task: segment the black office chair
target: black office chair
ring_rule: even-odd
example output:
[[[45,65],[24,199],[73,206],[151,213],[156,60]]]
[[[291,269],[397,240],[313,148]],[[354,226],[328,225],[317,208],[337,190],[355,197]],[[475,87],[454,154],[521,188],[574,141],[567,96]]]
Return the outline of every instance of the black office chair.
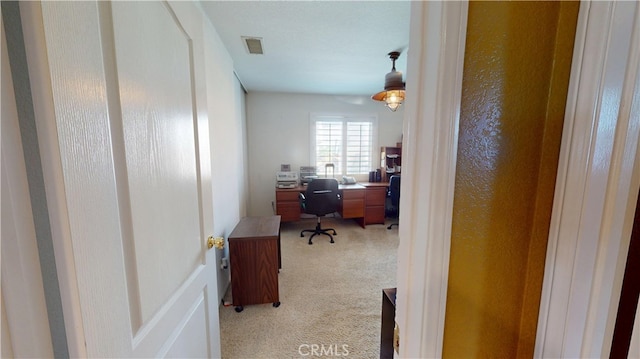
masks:
[[[337,211],[339,206],[340,196],[338,189],[338,182],[334,179],[313,179],[307,186],[306,192],[300,194],[304,212],[310,214],[316,215],[317,219],[317,223],[316,228],[312,230],[308,229],[301,231],[300,236],[304,238],[304,233],[308,232],[312,233],[307,244],[311,245],[313,237],[319,234],[323,234],[330,237],[330,243],[334,243],[333,237],[329,232],[333,232],[333,235],[337,235],[335,229],[331,228],[321,228],[321,217]]]
[[[397,175],[390,176],[389,185],[389,194],[391,201],[391,205],[395,208],[395,212],[399,219],[399,211],[400,189],[400,179],[401,177]],[[398,226],[399,224],[397,222],[389,225],[386,229],[391,229],[394,225]]]

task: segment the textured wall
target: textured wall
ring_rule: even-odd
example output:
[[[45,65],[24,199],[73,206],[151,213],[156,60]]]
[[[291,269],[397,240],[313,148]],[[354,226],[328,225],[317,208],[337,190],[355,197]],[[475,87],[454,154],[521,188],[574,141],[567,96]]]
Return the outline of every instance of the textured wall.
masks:
[[[469,9],[456,180],[449,280],[443,354],[445,358],[502,357],[532,357],[549,223],[577,14],[579,3],[543,2],[470,2]]]

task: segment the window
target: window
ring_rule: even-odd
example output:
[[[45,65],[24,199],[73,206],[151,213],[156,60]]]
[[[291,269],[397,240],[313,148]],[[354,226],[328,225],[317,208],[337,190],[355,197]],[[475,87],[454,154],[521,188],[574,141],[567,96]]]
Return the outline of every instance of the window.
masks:
[[[353,116],[337,115],[311,115],[311,146],[310,151],[312,164],[316,166],[318,174],[324,174],[325,165],[334,164],[334,175],[349,175],[368,174],[374,167],[373,159],[377,129],[377,117],[370,115]]]

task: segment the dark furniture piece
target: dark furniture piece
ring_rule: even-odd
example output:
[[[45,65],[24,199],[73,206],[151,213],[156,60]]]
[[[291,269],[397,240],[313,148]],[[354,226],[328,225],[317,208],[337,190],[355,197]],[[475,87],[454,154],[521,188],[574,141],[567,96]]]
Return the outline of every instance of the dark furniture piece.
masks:
[[[280,216],[267,216],[263,217],[243,217],[229,236],[229,247],[231,271],[232,299],[236,312],[241,312],[244,305],[270,303],[277,308],[280,304],[279,298],[278,275],[281,266],[280,239]]]
[[[382,303],[381,326],[380,359],[386,358],[393,359],[394,355],[394,344],[395,312],[396,292],[396,288],[382,289]]]
[[[306,229],[300,232],[300,236],[304,238],[304,233],[308,232],[312,233],[307,244],[312,245],[312,238],[317,235],[322,234],[326,235],[330,237],[330,242],[334,243],[333,237],[329,232],[333,232],[333,235],[337,235],[335,229],[331,228],[321,228],[321,218],[331,213],[337,212],[340,204],[340,197],[337,180],[333,179],[314,179],[308,185],[304,194],[300,193],[300,197],[302,200],[302,206],[305,213],[315,215],[317,219],[317,223],[315,229]]]
[[[398,218],[399,218],[399,211],[400,189],[400,175],[394,175],[390,177],[389,188],[389,194],[391,202],[392,207],[394,208]],[[389,225],[386,229],[391,229],[394,225],[398,226],[397,222]]]

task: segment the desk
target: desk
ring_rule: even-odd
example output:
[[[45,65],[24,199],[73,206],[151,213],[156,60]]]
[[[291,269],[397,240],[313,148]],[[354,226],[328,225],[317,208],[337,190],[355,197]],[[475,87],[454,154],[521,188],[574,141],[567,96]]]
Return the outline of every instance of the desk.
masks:
[[[366,224],[384,224],[385,212],[385,202],[388,185],[388,183],[375,183],[366,182],[348,185],[343,184],[339,185],[342,200],[338,211],[341,217],[347,219],[355,219],[364,229]],[[281,216],[282,222],[288,222],[300,220],[301,209],[300,204],[299,193],[306,191],[306,186],[298,186],[291,189],[284,189],[276,188],[276,213]]]

